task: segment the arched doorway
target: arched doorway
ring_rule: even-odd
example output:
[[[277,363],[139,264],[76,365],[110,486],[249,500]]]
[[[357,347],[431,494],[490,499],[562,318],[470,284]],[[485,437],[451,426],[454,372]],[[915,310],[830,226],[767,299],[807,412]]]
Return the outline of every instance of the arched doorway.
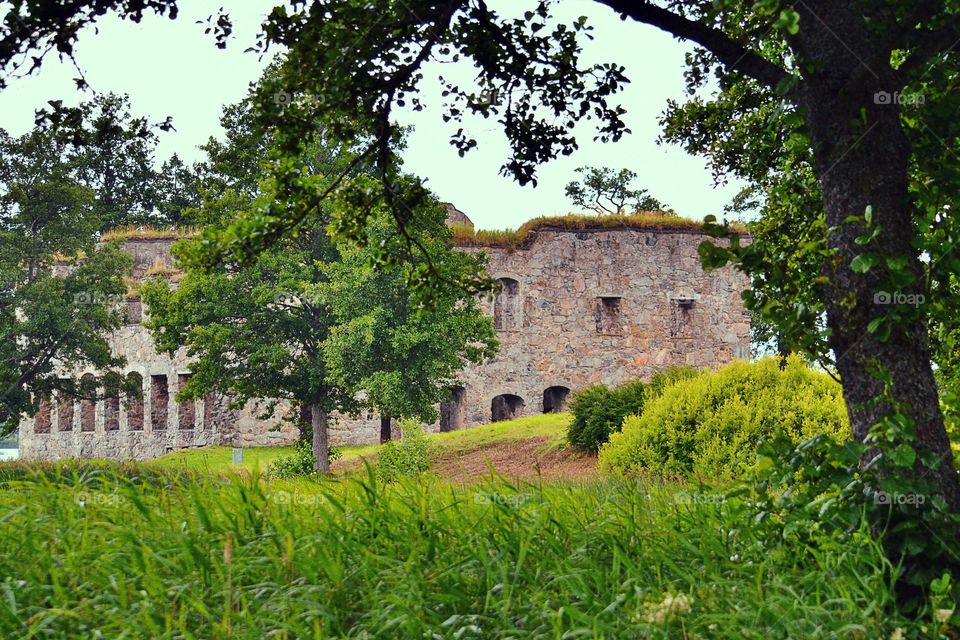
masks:
[[[521,416],[525,404],[523,399],[519,396],[511,394],[502,394],[493,398],[491,405],[491,421],[494,422],[513,419]]]
[[[551,386],[544,390],[543,395],[543,413],[556,413],[566,411],[567,407],[567,401],[571,390],[564,386]]]

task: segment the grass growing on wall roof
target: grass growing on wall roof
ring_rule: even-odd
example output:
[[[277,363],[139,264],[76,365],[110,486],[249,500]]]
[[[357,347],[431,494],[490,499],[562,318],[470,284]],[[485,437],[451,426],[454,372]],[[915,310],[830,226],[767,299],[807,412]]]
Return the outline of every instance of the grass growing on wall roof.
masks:
[[[158,227],[146,225],[126,225],[105,231],[101,236],[101,240],[105,242],[116,240],[122,241],[144,239],[178,239],[192,236],[200,232],[198,227]]]
[[[468,225],[456,224],[452,226],[455,244],[462,246],[518,248],[524,245],[528,239],[530,232],[543,228],[573,230],[618,229],[701,231],[703,227],[703,222],[659,212],[638,212],[631,214],[608,214],[600,215],[570,214],[559,216],[543,216],[531,219],[515,230],[476,230]],[[734,224],[730,226],[734,231],[745,232],[743,225]]]

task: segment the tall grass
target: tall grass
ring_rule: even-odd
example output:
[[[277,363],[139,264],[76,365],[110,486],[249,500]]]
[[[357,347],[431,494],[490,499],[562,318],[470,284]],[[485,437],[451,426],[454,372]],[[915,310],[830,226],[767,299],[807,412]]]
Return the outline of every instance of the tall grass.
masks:
[[[881,554],[868,542],[848,549],[764,549],[752,538],[739,503],[654,482],[613,481],[584,484],[512,484],[496,478],[469,490],[426,479],[382,487],[371,473],[349,480],[267,482],[258,477],[209,478],[192,474],[167,475],[155,469],[143,474],[91,464],[74,474],[68,465],[5,475],[0,497],[0,635],[5,638],[749,638],[885,638],[899,622],[885,614],[890,598]]]

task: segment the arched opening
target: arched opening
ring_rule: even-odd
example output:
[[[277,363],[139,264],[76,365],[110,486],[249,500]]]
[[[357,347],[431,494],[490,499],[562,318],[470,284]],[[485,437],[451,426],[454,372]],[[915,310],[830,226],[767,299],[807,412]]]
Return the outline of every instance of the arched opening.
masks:
[[[440,403],[440,431],[445,432],[457,430],[463,428],[464,424],[464,411],[465,389],[461,386],[453,388],[449,399]]]
[[[494,322],[496,330],[510,330],[519,328],[519,284],[517,280],[505,277],[496,280],[498,286],[494,304]]]
[[[139,390],[138,394],[131,395],[126,398],[127,429],[131,431],[139,431],[143,430],[144,424],[143,377],[138,372],[131,372],[126,376],[131,386]]]
[[[120,400],[118,392],[113,392],[104,399],[104,431],[114,431],[119,430],[119,414]]]
[[[544,390],[543,395],[543,413],[556,413],[565,411],[567,408],[567,401],[571,390],[564,386],[551,386]]]
[[[494,422],[513,419],[521,416],[524,408],[524,401],[521,397],[511,394],[502,394],[493,398],[491,405],[491,421]]]
[[[82,399],[80,403],[80,430],[83,432],[91,432],[95,431],[95,402],[90,399]],[[93,375],[88,373],[82,376],[81,381],[81,387],[84,393],[94,394],[93,383],[94,379]]]

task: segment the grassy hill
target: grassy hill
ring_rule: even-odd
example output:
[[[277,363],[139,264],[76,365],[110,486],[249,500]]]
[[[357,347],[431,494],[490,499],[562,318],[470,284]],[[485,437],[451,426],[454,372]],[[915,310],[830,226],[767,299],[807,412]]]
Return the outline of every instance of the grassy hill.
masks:
[[[450,432],[429,435],[432,461],[442,477],[464,481],[472,476],[487,475],[487,463],[491,463],[494,470],[508,476],[525,477],[537,474],[536,464],[542,461],[539,471],[548,475],[557,475],[567,471],[565,463],[579,460],[577,476],[595,467],[595,457],[585,457],[566,449],[565,440],[567,427],[571,418],[569,414],[542,414]],[[237,471],[250,472],[264,470],[279,457],[292,454],[292,447],[260,447],[244,449],[242,465],[232,464],[232,447],[213,446],[176,451],[146,463],[148,467],[210,472]],[[350,472],[361,468],[364,460],[375,461],[381,445],[341,446],[342,455],[334,464],[334,472]]]

